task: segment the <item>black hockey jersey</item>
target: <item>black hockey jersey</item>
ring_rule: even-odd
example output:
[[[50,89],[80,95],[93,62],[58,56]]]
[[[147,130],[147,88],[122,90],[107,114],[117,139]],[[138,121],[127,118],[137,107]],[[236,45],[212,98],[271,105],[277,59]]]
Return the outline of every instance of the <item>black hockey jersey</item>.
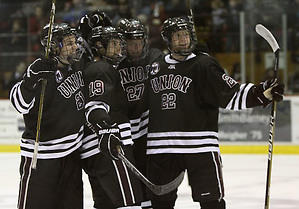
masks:
[[[96,123],[101,125],[102,121],[110,121],[117,124],[120,129],[120,134],[124,145],[132,144],[131,132],[130,131],[131,127],[129,121],[127,117],[127,104],[125,96],[120,80],[118,72],[113,65],[103,60],[98,61],[90,63],[86,66],[84,73],[84,78],[86,85],[85,96],[86,94],[86,118],[94,127]]]
[[[215,59],[205,54],[197,55],[191,54],[184,62],[178,62],[168,55],[151,66],[149,80],[150,105],[148,135],[147,150],[147,154],[174,153],[196,153],[214,151],[219,151],[218,134],[218,118],[219,108],[225,108],[233,110],[242,109],[246,108],[247,95],[253,84],[239,84],[225,73],[223,69]]]
[[[55,74],[49,74],[46,87],[44,101],[40,132],[40,139],[37,158],[42,159],[60,158],[69,154],[80,147],[83,133],[84,115],[84,106],[85,104],[83,92],[84,88],[83,71],[83,62],[75,62],[72,66],[58,69]],[[17,111],[23,114],[25,125],[25,130],[22,135],[21,144],[20,142],[22,156],[33,157],[34,144],[36,136],[37,119],[38,115],[39,103],[41,88],[41,81],[38,87],[34,89],[28,88],[24,80],[22,80],[13,86],[10,92],[10,100]]]
[[[128,104],[128,115],[132,128],[132,138],[135,139],[139,138],[147,133],[148,115],[148,95],[146,95],[145,86],[145,82],[148,78],[149,70],[152,64],[156,60],[161,58],[166,55],[160,50],[152,48],[144,59],[140,60],[141,61],[132,62],[127,59],[123,60],[119,65],[117,69],[118,69],[122,85],[125,91]]]

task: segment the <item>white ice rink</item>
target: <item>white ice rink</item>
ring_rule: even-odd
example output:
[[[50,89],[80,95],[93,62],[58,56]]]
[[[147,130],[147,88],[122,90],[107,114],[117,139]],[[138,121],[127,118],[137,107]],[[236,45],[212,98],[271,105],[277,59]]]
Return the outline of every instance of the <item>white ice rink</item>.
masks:
[[[225,182],[227,209],[264,209],[265,186],[267,165],[267,155],[231,155],[223,154],[224,174],[224,182]],[[273,155],[272,181],[271,186],[270,209],[299,209],[299,155]],[[20,157],[18,153],[0,153],[0,209],[16,209],[19,178],[18,169]],[[199,207],[198,203],[193,203],[191,199],[190,190],[185,179],[179,189],[179,197],[176,203],[176,209],[195,209]],[[86,176],[84,174],[85,190],[85,209],[92,209],[92,204],[91,193]]]

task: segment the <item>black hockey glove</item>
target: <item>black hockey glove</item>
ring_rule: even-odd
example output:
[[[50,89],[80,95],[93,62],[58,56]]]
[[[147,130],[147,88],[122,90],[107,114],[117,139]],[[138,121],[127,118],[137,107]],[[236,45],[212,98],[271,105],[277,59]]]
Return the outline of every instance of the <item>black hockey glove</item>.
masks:
[[[26,73],[24,77],[25,83],[28,85],[26,86],[34,87],[39,80],[43,78],[47,78],[51,73],[55,73],[57,69],[58,62],[56,58],[47,58],[43,57],[35,60],[27,69]]]
[[[120,140],[121,136],[120,137],[119,129],[116,124],[114,124],[110,126],[108,125],[106,126],[101,128],[98,133],[100,138],[99,139],[99,150],[105,154],[109,156],[114,160],[118,160],[118,153],[121,152],[124,154],[123,151],[122,144]]]
[[[285,87],[284,84],[278,83],[274,79],[270,79],[257,85],[253,87],[253,92],[260,103],[263,107],[267,107],[272,100],[279,102],[283,100],[284,90]]]

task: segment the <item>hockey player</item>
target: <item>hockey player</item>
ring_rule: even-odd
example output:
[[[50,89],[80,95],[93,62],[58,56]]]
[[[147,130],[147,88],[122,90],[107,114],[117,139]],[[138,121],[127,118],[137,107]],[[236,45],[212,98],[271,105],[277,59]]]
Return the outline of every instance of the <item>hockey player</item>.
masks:
[[[177,17],[167,19],[163,24],[161,34],[170,52],[167,56],[151,66],[149,79],[150,105],[147,150],[149,156],[148,177],[156,184],[164,184],[169,182],[184,170],[188,170],[188,177],[192,192],[193,201],[199,202],[201,209],[225,209],[223,178],[222,173],[222,166],[218,138],[218,118],[219,108],[225,108],[231,110],[238,110],[260,106],[266,106],[273,100],[278,102],[283,99],[284,85],[276,83],[276,81],[268,80],[257,85],[250,83],[240,84],[226,74],[220,64],[212,57],[205,53],[196,55],[192,53],[194,45],[194,35],[190,23],[182,18]],[[160,196],[150,193],[153,209],[170,209],[174,208],[177,190],[168,194]]]
[[[121,35],[115,28],[110,26],[106,27],[99,26],[92,29],[89,39],[89,44],[94,51],[95,60],[87,65],[84,72],[84,77],[86,85],[86,120],[90,127],[96,134],[96,138],[91,133],[89,143],[92,144],[99,144],[100,154],[97,148],[90,147],[89,152],[93,154],[83,160],[84,168],[88,175],[97,177],[98,181],[92,181],[100,185],[101,190],[93,189],[94,203],[94,208],[140,208],[141,197],[142,195],[139,179],[126,169],[126,167],[122,161],[118,159],[118,152],[117,147],[121,147],[120,151],[124,152],[128,159],[133,162],[132,149],[132,140],[129,121],[127,117],[127,106],[125,96],[116,67],[121,60],[125,57],[125,43]],[[105,206],[103,200],[107,195],[113,204]]]
[[[14,85],[10,92],[10,100],[15,109],[24,116],[25,127],[20,144],[21,149],[20,178],[18,209],[48,209],[59,208],[64,209],[68,208],[79,209],[83,209],[83,195],[82,172],[81,162],[78,149],[81,145],[81,140],[83,135],[84,107],[85,103],[83,93],[84,93],[83,64],[80,60],[83,48],[80,43],[80,38],[73,28],[63,23],[53,25],[53,32],[52,41],[50,45],[50,58],[39,58],[29,65],[22,80]],[[37,119],[41,89],[41,79],[46,77],[47,81],[44,99],[37,159],[36,169],[32,169],[32,160],[34,153],[34,147],[36,136]],[[45,49],[47,45],[49,25],[46,25],[43,29],[41,42]]]
[[[128,116],[130,120],[132,133],[132,137],[134,141],[133,152],[136,163],[136,167],[145,175],[147,174],[146,167],[147,167],[146,150],[146,139],[148,120],[148,96],[145,95],[145,82],[148,78],[149,68],[159,57],[164,57],[164,53],[157,49],[149,48],[148,43],[148,33],[144,24],[138,19],[127,19],[125,18],[120,21],[118,26],[126,41],[126,47],[127,55],[125,59],[119,64],[118,69],[123,87],[125,91],[128,104]],[[144,184],[142,184],[143,188],[144,200],[142,203],[142,208],[151,208],[151,204],[146,195],[146,188]]]
[[[94,208],[101,209],[113,209],[115,208],[111,200],[103,188],[97,176],[94,172],[89,171],[89,169],[93,169],[88,166],[88,159],[94,160],[92,158],[88,158],[99,153],[98,144],[98,139],[96,135],[86,126],[84,128],[84,133],[82,141],[82,145],[80,149],[80,155],[83,162],[83,168],[88,177],[92,191],[92,195],[94,202]],[[83,40],[85,49],[85,53],[83,54],[83,58],[85,62],[85,65],[93,61],[94,57],[94,52],[96,59],[101,59],[94,50],[93,53],[88,41],[88,37],[93,28],[100,26],[106,27],[107,26],[112,26],[111,19],[106,13],[99,10],[97,10],[89,14],[83,16],[79,21],[77,27],[78,32],[82,35]]]

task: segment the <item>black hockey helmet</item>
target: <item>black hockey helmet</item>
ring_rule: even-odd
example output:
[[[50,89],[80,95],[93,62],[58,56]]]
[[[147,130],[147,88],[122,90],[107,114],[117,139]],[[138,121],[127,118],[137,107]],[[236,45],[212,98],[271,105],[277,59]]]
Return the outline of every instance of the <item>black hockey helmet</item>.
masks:
[[[72,57],[73,60],[78,61],[81,57],[84,52],[83,42],[82,37],[78,34],[74,28],[65,23],[54,23],[52,29],[52,37],[50,45],[50,56],[55,56],[59,57],[60,53],[60,50],[63,46],[63,41],[64,37],[72,35],[76,38],[77,49],[75,54],[77,54]],[[50,25],[46,24],[43,29],[41,33],[41,42],[42,46],[46,49],[48,40],[48,35],[50,27]]]
[[[147,29],[143,23],[138,19],[128,19],[124,18],[119,22],[118,27],[119,30],[123,35],[126,40],[130,40],[143,39],[144,43],[144,44],[141,55],[138,57],[133,57],[128,54],[127,53],[127,58],[132,61],[137,61],[142,59],[147,55],[149,50],[148,47],[148,33]]]
[[[101,57],[112,62],[113,64],[117,64],[126,57],[126,52],[125,47],[126,45],[122,35],[115,27],[109,26],[105,27],[99,26],[94,28],[93,28],[89,35],[88,42],[89,40],[89,44],[94,52],[95,52]],[[119,44],[120,49],[118,53],[116,54],[109,54],[109,42],[114,39],[119,41],[120,46]]]
[[[87,15],[84,15],[79,21],[77,27],[78,31],[82,34],[82,37],[86,40],[88,40],[88,34],[91,32],[92,28],[99,26],[104,26],[104,27],[108,26],[112,26],[112,21],[110,17],[104,12],[99,10],[97,10],[92,13]]]
[[[162,38],[166,43],[170,52],[172,52],[185,56],[191,54],[193,50],[196,43],[196,37],[194,32],[192,23],[188,21],[183,18],[179,17],[172,17],[174,18],[169,18],[163,23],[161,33]],[[185,30],[189,31],[190,37],[190,45],[188,49],[189,50],[179,51],[174,51],[171,47],[172,34],[175,32],[179,31],[181,30]]]

